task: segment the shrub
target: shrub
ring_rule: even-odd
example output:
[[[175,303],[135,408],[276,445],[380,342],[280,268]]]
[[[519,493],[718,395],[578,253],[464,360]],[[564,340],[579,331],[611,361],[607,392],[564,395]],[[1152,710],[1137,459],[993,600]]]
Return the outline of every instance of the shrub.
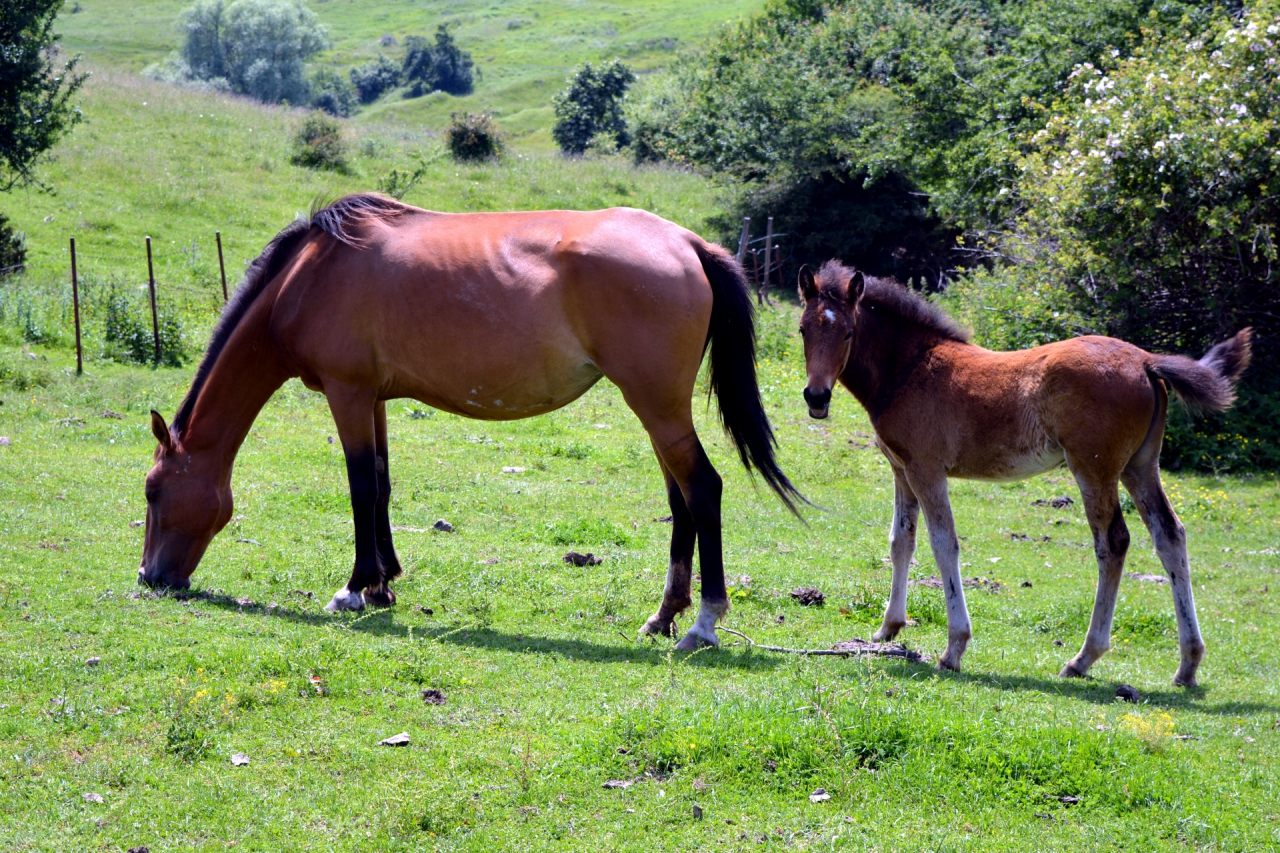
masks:
[[[4,214],[0,212],[0,280],[22,271],[25,265],[26,249],[25,234],[14,231],[7,218]]]
[[[365,104],[372,103],[385,92],[400,84],[400,70],[384,56],[379,55],[378,59],[353,69],[349,70],[350,81],[357,91],[360,103]]]
[[[610,134],[618,148],[627,147],[631,140],[621,106],[622,99],[635,76],[629,67],[615,59],[596,68],[586,61],[574,71],[565,90],[557,94],[553,100],[556,119],[552,132],[553,138],[565,154],[582,155],[598,134]]]
[[[304,75],[304,62],[328,45],[327,30],[300,0],[201,0],[185,12],[182,25],[186,36],[181,55],[186,77],[214,84],[224,80],[233,91],[270,103],[287,100],[293,103],[309,102],[310,88]]]
[[[474,63],[469,53],[461,50],[455,43],[444,24],[438,27],[433,46],[424,37],[412,36],[405,39],[406,51],[401,74],[403,81],[410,86],[404,97],[418,97],[437,90],[453,95],[468,95],[473,89],[475,76]]]
[[[346,158],[348,146],[343,137],[341,123],[322,111],[316,110],[305,119],[295,135],[291,160],[296,165],[313,169],[327,169],[345,173],[349,169]]]
[[[314,74],[311,81],[312,93],[311,106],[336,117],[350,117],[356,102],[356,94],[352,85],[347,78],[330,69],[321,69]]]
[[[146,364],[155,362],[155,338],[150,324],[145,322],[126,296],[114,291],[108,296],[104,340],[104,357],[123,363]],[[181,323],[167,312],[161,312],[159,316],[160,364],[169,367],[181,367],[187,356],[186,346],[183,336]]]
[[[451,120],[446,132],[446,144],[454,159],[460,161],[478,161],[499,157],[504,149],[503,136],[488,114],[451,113]]]

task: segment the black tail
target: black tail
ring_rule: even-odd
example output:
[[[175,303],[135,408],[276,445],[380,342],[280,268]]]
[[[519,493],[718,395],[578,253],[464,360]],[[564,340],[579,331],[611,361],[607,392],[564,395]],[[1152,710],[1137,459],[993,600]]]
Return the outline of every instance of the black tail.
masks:
[[[1148,369],[1151,375],[1163,379],[1193,413],[1220,412],[1230,407],[1236,399],[1235,384],[1250,362],[1252,329],[1245,328],[1229,339],[1216,345],[1199,361],[1180,356],[1154,355],[1154,362]]]
[[[795,500],[807,502],[779,467],[774,452],[777,442],[763,406],[757,382],[755,365],[756,339],[754,312],[746,280],[736,259],[718,247],[701,243],[696,249],[713,292],[713,304],[708,341],[710,349],[710,387],[717,398],[723,426],[734,442],[747,471],[757,470],[793,514],[799,515]]]

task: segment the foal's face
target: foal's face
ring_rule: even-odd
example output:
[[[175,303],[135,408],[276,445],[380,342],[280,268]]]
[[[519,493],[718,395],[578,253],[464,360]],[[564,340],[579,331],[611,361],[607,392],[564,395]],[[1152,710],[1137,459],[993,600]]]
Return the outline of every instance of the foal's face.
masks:
[[[195,458],[175,442],[161,416],[152,411],[152,429],[159,442],[155,464],[147,476],[145,486],[147,504],[144,552],[139,570],[139,583],[152,587],[164,586],[182,589],[190,586],[189,579],[212,538],[230,520],[232,509],[230,488],[219,488],[217,472],[211,468],[212,461]]]
[[[854,310],[864,284],[862,273],[855,273],[844,286],[819,288],[812,271],[806,265],[801,268],[799,275],[799,292],[804,308],[800,328],[803,340],[807,372],[807,384],[803,393],[811,418],[822,419],[827,417],[833,386],[845,368],[852,347]]]

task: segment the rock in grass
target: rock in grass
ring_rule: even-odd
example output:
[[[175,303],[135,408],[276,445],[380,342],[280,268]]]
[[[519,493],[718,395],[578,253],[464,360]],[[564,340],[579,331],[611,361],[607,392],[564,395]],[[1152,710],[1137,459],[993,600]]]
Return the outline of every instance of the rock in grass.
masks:
[[[127,853],[150,853],[148,846],[138,846],[136,847],[132,847],[128,849]]]
[[[85,665],[91,667],[98,666],[101,662],[101,658],[98,656],[92,656],[85,660]]]
[[[230,759],[232,766],[247,766],[250,762],[250,757],[241,752],[234,752]]]
[[[591,553],[584,554],[574,551],[570,551],[563,556],[563,561],[567,563],[578,567],[599,565],[603,559],[597,557]]]
[[[503,474],[517,474],[524,473],[527,469],[525,467],[517,466],[505,466],[501,468]]]
[[[432,525],[432,529],[443,532],[453,532],[453,525],[444,519],[439,519]]]
[[[379,745],[391,747],[399,747],[408,746],[410,742],[410,736],[406,731],[379,741]]]
[[[83,793],[82,797],[85,802],[99,804],[104,803],[104,799],[102,795],[94,792]]]
[[[421,695],[424,703],[431,705],[442,705],[446,703],[446,697],[442,690],[434,688],[423,689]]]
[[[1118,699],[1135,704],[1141,702],[1141,697],[1138,691],[1134,687],[1123,684],[1117,687],[1115,695]]]
[[[1065,508],[1074,504],[1074,500],[1068,496],[1060,496],[1048,500],[1040,499],[1032,502],[1034,506],[1047,507],[1058,509]]]
[[[815,803],[823,802],[829,800],[832,796],[823,788],[817,788],[814,792],[809,795],[810,802]]]
[[[790,593],[791,597],[803,606],[821,606],[825,601],[825,594],[817,588],[811,587],[802,587],[794,590]]]
[[[633,780],[610,780],[603,783],[602,788],[609,790],[622,790],[628,788],[634,784]]]

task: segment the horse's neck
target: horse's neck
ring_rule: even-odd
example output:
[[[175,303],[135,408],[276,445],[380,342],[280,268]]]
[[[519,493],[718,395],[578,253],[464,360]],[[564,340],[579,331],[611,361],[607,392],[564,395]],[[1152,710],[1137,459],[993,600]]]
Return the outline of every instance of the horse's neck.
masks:
[[[181,437],[182,445],[191,453],[213,453],[224,475],[228,477],[237,452],[258,414],[272,396],[292,375],[285,365],[266,328],[269,312],[255,306],[236,329],[219,355],[198,397]]]
[[[918,361],[937,340],[935,334],[881,306],[872,309],[859,305],[854,336],[855,344],[841,379],[874,419],[895,390],[892,386],[903,377],[908,367]]]

